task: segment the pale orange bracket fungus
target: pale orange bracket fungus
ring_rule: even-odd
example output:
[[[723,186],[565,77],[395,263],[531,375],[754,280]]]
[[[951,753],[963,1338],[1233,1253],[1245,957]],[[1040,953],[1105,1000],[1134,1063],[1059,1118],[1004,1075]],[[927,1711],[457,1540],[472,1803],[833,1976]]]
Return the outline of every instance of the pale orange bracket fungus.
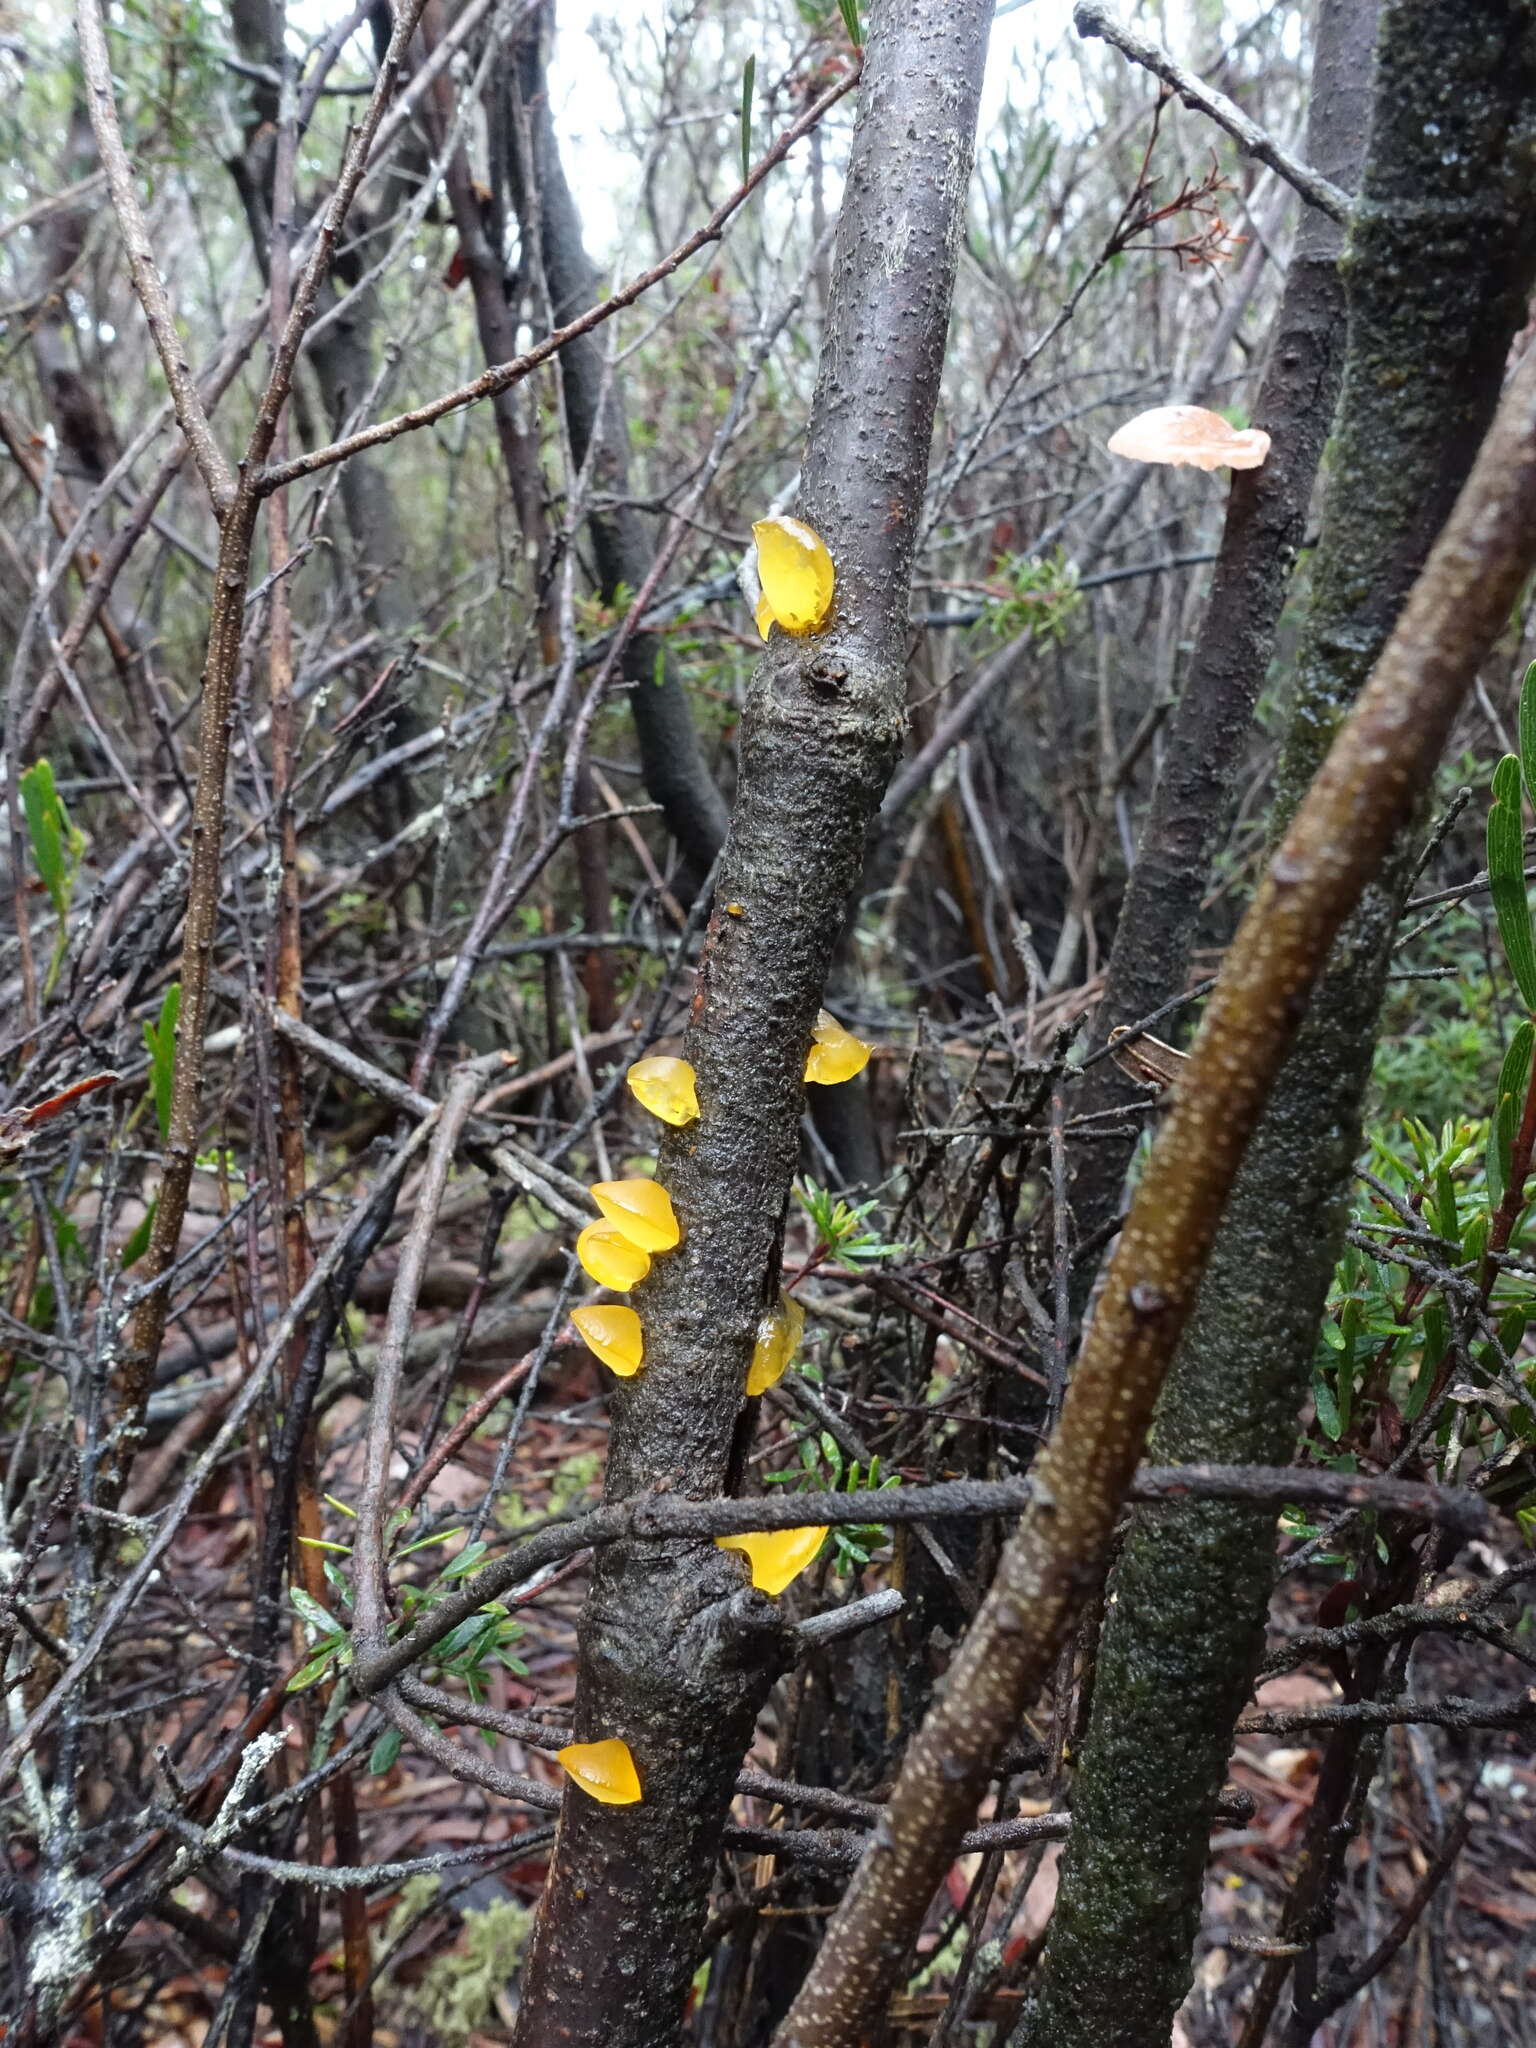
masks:
[[[803,1336],[805,1317],[804,1307],[781,1290],[777,1306],[764,1315],[759,1323],[745,1390],[749,1397],[759,1396],[783,1377]]]
[[[571,1321],[597,1359],[618,1377],[632,1377],[640,1371],[644,1360],[643,1332],[639,1316],[632,1308],[618,1305],[593,1305],[572,1309]]]
[[[1236,430],[1222,416],[1205,408],[1189,405],[1174,405],[1147,410],[1120,427],[1106,443],[1111,454],[1146,463],[1195,466],[1208,471],[1221,467],[1248,469],[1262,466],[1271,447],[1270,435],[1259,429]]]
[[[805,1080],[823,1085],[835,1085],[854,1077],[867,1065],[872,1047],[848,1031],[825,1009],[819,1011],[805,1070]]]
[[[632,1755],[626,1743],[621,1738],[608,1738],[597,1742],[571,1744],[557,1752],[557,1758],[575,1784],[592,1798],[604,1804],[626,1805],[642,1802],[642,1790]]]
[[[833,559],[820,536],[802,521],[778,514],[753,524],[761,592],[755,611],[759,632],[767,639],[766,622],[777,623],[785,632],[799,636],[816,632],[826,624],[832,610],[835,582]]]
[[[616,1292],[627,1292],[646,1278],[651,1264],[650,1254],[633,1243],[609,1221],[589,1223],[578,1235],[576,1249],[578,1260],[588,1275],[600,1285]]]
[[[689,1062],[674,1057],[651,1056],[630,1064],[626,1077],[629,1088],[643,1107],[669,1125],[681,1127],[697,1119],[699,1115],[695,1071]]]
[[[653,1180],[636,1178],[594,1184],[589,1191],[603,1215],[630,1243],[649,1253],[671,1250],[681,1241],[681,1230],[668,1192]]]
[[[719,1537],[715,1539],[718,1548],[740,1551],[749,1562],[752,1586],[776,1597],[816,1559],[828,1532],[824,1525]]]

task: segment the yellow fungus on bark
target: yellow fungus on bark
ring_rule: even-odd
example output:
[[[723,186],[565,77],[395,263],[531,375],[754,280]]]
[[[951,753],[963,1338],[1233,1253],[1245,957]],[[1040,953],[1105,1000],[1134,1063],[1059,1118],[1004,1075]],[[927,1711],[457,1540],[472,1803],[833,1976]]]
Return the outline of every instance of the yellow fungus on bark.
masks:
[[[690,1063],[679,1058],[652,1056],[633,1063],[627,1071],[628,1086],[642,1106],[669,1125],[684,1126],[699,1117],[695,1072]]]
[[[826,624],[832,609],[835,584],[834,564],[823,540],[811,527],[793,518],[776,515],[753,524],[762,597],[756,610],[759,629],[765,639],[764,612],[785,631],[798,636],[816,632]]]
[[[786,1371],[803,1336],[805,1317],[804,1307],[781,1290],[777,1306],[764,1315],[759,1322],[753,1355],[746,1383],[746,1394],[750,1397],[759,1395],[778,1382]]]
[[[740,1551],[747,1559],[754,1587],[776,1597],[816,1559],[828,1532],[825,1525],[717,1537],[717,1548]]]
[[[626,1743],[621,1738],[609,1738],[595,1742],[571,1744],[557,1752],[558,1759],[574,1783],[592,1798],[602,1803],[620,1805],[642,1802],[642,1790],[632,1755]]]
[[[819,1011],[805,1070],[805,1080],[823,1085],[833,1085],[846,1081],[861,1072],[870,1058],[872,1047],[850,1033],[824,1009]]]
[[[594,1184],[589,1191],[605,1218],[632,1244],[649,1253],[671,1250],[680,1242],[681,1232],[668,1192],[653,1180],[636,1178]]]
[[[572,1322],[594,1355],[618,1377],[631,1377],[640,1371],[644,1360],[643,1334],[639,1316],[632,1308],[619,1305],[593,1305],[574,1309],[571,1313]]]
[[[768,639],[772,626],[775,622],[775,615],[765,592],[759,592],[754,609],[754,619],[761,638],[765,643]]]
[[[650,1254],[633,1243],[609,1221],[589,1223],[578,1235],[576,1249],[578,1260],[588,1275],[600,1285],[617,1292],[627,1292],[645,1278],[651,1263]]]

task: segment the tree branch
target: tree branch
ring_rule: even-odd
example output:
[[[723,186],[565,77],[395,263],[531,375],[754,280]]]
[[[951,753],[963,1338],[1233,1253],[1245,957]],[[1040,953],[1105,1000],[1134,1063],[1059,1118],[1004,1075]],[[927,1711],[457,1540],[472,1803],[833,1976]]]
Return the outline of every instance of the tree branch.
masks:
[[[235,476],[217,443],[181,344],[166,289],[153,254],[119,126],[109,57],[99,0],[78,0],[77,27],[91,121],[113,205],[120,226],[134,290],[140,300],[167,382],[177,418],[211,498],[215,514],[222,523],[236,496]]]
[[[1308,202],[1338,223],[1349,221],[1350,198],[1332,182],[1289,154],[1225,95],[1206,84],[1174,59],[1171,54],[1121,21],[1097,0],[1080,0],[1074,11],[1074,25],[1081,37],[1102,37],[1174,90],[1185,104],[1204,112],[1236,140],[1244,151],[1272,169]]]

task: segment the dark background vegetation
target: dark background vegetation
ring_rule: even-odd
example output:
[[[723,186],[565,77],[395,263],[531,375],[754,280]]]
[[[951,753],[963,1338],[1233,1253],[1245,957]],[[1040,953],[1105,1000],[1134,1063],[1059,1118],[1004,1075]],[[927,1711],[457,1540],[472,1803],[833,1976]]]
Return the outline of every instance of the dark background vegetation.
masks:
[[[788,2012],[905,1754],[991,1581],[1163,1102],[1102,1055],[1112,1024],[1184,1045],[1282,827],[1386,640],[1525,344],[1536,26],[1524,1],[1384,0],[1342,0],[1206,0],[1136,11],[1136,25],[1362,206],[1347,229],[1053,0],[995,22],[970,184],[959,111],[948,177],[876,135],[837,249],[867,21],[813,0],[639,2],[596,17],[513,0],[433,0],[393,57],[389,9],[119,0],[104,21],[124,162],[221,455],[189,458],[131,276],[74,23],[49,8],[0,16],[0,553],[7,871],[0,923],[0,2024],[25,2043],[691,2042],[759,2048]],[[1016,1724],[870,2034],[780,2033],[781,2043],[1523,2043],[1536,1953],[1529,1542],[1536,1505],[1525,1219],[1536,971],[1522,876],[1536,717],[1520,686],[1536,648],[1523,599],[1480,661],[1430,791],[1342,939],[1242,1174],[1151,1442],[1155,1464],[1265,1467],[1255,1497],[1137,1508],[1110,1578],[1087,1572],[1053,1681]],[[656,1171],[686,1206],[688,1258],[642,1295],[659,1369],[618,1396],[571,1326],[588,1183]],[[561,1537],[602,1500],[855,1494],[814,1567],[770,1608],[703,1535]],[[824,522],[866,641],[766,657],[735,576],[755,519],[788,508]],[[1134,412],[1194,400],[1276,437],[1263,472],[1133,468],[1103,446]],[[660,1849],[571,1794],[550,1879],[571,1717],[630,1728]],[[403,96],[325,260],[291,379],[278,338],[375,80],[398,60]],[[654,268],[633,304],[438,418],[323,467],[307,454],[480,378]],[[622,1086],[632,1059],[683,1049],[689,1020],[720,1156],[659,1132]],[[807,1312],[795,1369],[758,1402],[700,1361],[739,1346],[783,1279]],[[874,1048],[860,1079],[800,1096],[805,1033],[820,1001]],[[378,1660],[502,1558],[507,1575],[410,1665]],[[929,378],[937,414],[876,485],[861,461]],[[959,1480],[1015,1485],[890,1524],[879,1493]],[[932,247],[878,349],[869,332],[910,231]],[[795,123],[804,131],[705,240],[696,235]],[[933,48],[914,28],[900,62],[922,119]],[[699,1646],[678,1585],[740,1632]],[[1352,1479],[1445,1488],[1426,1515]]]

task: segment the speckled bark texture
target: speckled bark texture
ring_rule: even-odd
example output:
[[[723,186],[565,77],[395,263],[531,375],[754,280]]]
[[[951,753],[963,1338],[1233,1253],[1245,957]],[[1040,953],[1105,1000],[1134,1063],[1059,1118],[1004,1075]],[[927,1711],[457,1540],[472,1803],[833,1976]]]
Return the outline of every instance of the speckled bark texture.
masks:
[[[1376,100],[1363,197],[1347,250],[1348,353],[1314,586],[1282,766],[1280,815],[1299,801],[1376,657],[1464,478],[1493,407],[1531,273],[1528,167],[1534,99],[1530,7],[1503,0],[1387,0],[1382,10]],[[1073,1796],[1075,1826],[1034,1999],[1014,2039],[1024,2048],[1161,2048],[1188,1987],[1209,1828],[1229,1753],[1232,1723],[1252,1680],[1273,1573],[1274,1517],[1267,1512],[1214,1505],[1138,1511],[1113,1575],[1097,1670],[1093,1715]],[[1158,1461],[1283,1462],[1289,1452],[1340,1238],[1384,976],[1411,849],[1401,844],[1341,935],[1242,1169],[1159,1411],[1152,1443]]]
[[[1046,1677],[1074,1612],[1097,1581],[1172,1350],[1182,1330],[1240,1160],[1332,942],[1426,789],[1457,709],[1536,556],[1536,352],[1524,361],[1461,499],[1352,718],[1346,723],[1272,861],[1234,941],[1120,1238],[1054,1436],[1031,1475],[1033,1499],[1005,1550],[993,1585],[908,1756],[807,1983],[775,2040],[777,2048],[854,2048],[871,2035],[1002,1748]],[[1160,2048],[1167,2031],[1124,2036]],[[1162,1739],[1182,1702],[1166,1699]]]
[[[832,297],[797,510],[826,538],[838,570],[835,612],[826,632],[798,642],[776,632],[752,683],[742,734],[739,788],[684,1050],[696,1069],[701,1119],[663,1141],[657,1176],[670,1190],[686,1236],[632,1296],[645,1330],[645,1371],[615,1389],[606,1491],[615,1500],[653,1486],[702,1497],[729,1491],[755,1323],[777,1288],[782,1217],[797,1156],[804,1059],[834,945],[901,734],[908,591],[970,168],[991,0],[887,0],[873,21],[835,255]],[[600,1556],[582,1622],[577,1724],[581,1739],[621,1735],[634,1753],[645,1797],[638,1807],[602,1807],[570,1789],[522,1987],[518,2047],[657,2048],[676,2040],[734,1774],[787,1646],[774,1603],[748,1587],[741,1558],[706,1544],[617,1545]]]
[[[1339,261],[1345,231],[1326,216],[1304,206],[1252,422],[1272,434],[1270,457],[1259,469],[1232,472],[1226,521],[1208,598],[1119,916],[1094,1031],[1094,1045],[1103,1045],[1112,1029],[1145,1017],[1183,986],[1217,844],[1228,820],[1233,783],[1245,754],[1255,705],[1266,678],[1339,391],[1345,343],[1345,296]],[[1365,148],[1378,0],[1323,0],[1313,59],[1306,161],[1342,190],[1356,191]],[[1090,1236],[1106,1222],[1119,1202],[1135,1139],[1082,1147],[1071,1186],[1074,1220],[1079,1236]],[[1079,1114],[1139,1104],[1140,1092],[1107,1060],[1089,1071],[1077,1109]],[[1084,1265],[1078,1285],[1082,1302],[1091,1288],[1093,1267]]]

